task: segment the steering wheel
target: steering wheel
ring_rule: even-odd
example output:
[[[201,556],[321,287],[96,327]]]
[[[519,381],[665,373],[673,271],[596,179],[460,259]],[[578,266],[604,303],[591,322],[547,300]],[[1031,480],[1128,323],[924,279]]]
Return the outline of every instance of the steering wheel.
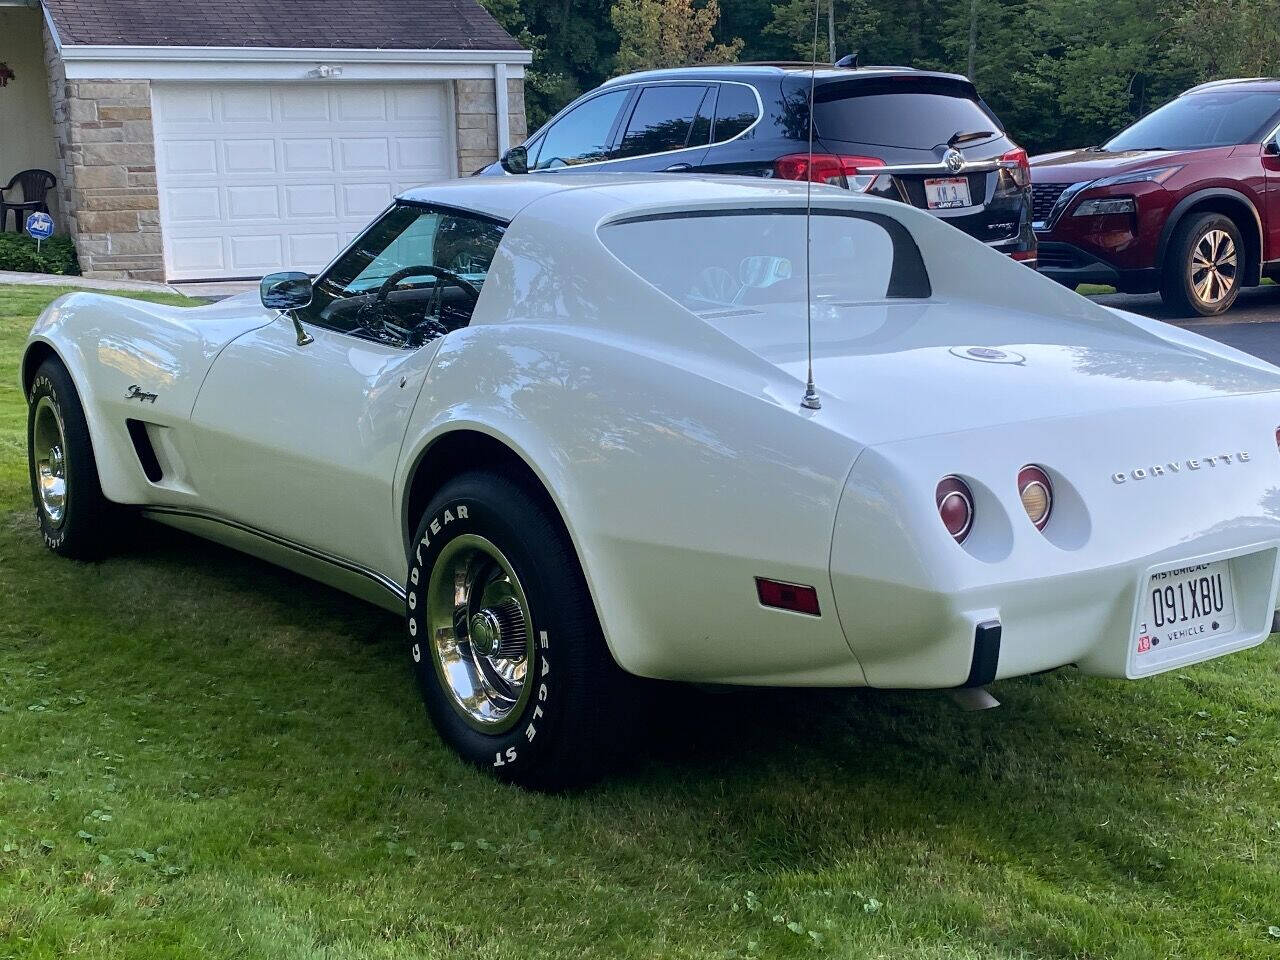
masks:
[[[412,343],[415,334],[425,326],[436,336],[441,336],[450,332],[448,327],[433,314],[439,310],[443,300],[442,293],[444,285],[457,286],[469,297],[473,306],[481,294],[478,288],[456,273],[433,265],[424,264],[405,267],[388,276],[376,292],[374,300],[359,311],[358,318],[363,327],[379,340]],[[411,276],[432,276],[438,279],[426,317],[423,322],[411,327],[405,327],[392,321],[393,314],[388,304],[389,296],[401,282]]]

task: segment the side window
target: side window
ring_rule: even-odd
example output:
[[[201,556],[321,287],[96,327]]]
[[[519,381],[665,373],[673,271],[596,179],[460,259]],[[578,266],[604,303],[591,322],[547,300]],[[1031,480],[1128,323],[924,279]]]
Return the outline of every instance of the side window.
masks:
[[[712,143],[720,143],[731,139],[742,133],[756,121],[759,115],[759,106],[753,90],[747,86],[726,83],[721,85],[712,135]]]
[[[656,84],[642,89],[630,118],[615,158],[634,157],[680,149],[688,145],[700,107],[708,92],[708,88],[702,85]],[[705,135],[701,143],[706,143]]]
[[[553,169],[607,159],[609,145],[609,136],[618,113],[631,91],[624,89],[601,94],[583,103],[555,122],[541,139],[535,169]]]
[[[476,303],[474,292],[482,286],[504,232],[503,225],[487,218],[452,210],[402,203],[395,206],[365,231],[315,284],[313,301],[306,314],[312,323],[349,334],[411,348],[467,324]]]

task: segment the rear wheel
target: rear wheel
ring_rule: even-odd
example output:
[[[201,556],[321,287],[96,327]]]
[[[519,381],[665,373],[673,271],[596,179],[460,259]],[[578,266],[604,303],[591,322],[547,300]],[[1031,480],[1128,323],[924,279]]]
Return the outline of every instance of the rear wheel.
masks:
[[[520,483],[483,471],[455,477],[433,498],[419,524],[410,563],[407,608],[410,654],[427,710],[443,739],[465,759],[505,780],[536,789],[555,790],[594,780],[618,751],[627,680],[607,649],[582,572],[566,533],[544,498]]]
[[[33,499],[43,539],[49,548],[60,555],[81,559],[93,559],[104,553],[118,508],[103,497],[84,410],[68,371],[58,359],[50,357],[37,369],[29,395],[28,434],[29,470]]]
[[[1165,302],[1179,311],[1209,316],[1221,314],[1231,307],[1240,292],[1244,262],[1244,250],[1239,229],[1231,219],[1221,214],[1207,213],[1189,217],[1178,225],[1171,238],[1162,280],[1161,294]]]

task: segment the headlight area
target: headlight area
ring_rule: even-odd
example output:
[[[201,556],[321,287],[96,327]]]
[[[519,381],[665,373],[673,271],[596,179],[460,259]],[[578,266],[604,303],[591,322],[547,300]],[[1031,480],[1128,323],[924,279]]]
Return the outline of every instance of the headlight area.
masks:
[[[1076,217],[1091,217],[1113,215],[1128,215],[1135,214],[1137,210],[1136,198],[1132,197],[1098,197],[1084,200],[1078,204],[1071,216]]]

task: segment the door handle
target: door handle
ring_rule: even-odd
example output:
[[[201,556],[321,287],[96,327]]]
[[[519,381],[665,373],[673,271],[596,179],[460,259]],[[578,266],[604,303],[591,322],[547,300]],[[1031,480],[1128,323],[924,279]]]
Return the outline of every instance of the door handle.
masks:
[[[681,162],[670,165],[661,172],[688,172],[693,170],[692,165],[686,162]]]

